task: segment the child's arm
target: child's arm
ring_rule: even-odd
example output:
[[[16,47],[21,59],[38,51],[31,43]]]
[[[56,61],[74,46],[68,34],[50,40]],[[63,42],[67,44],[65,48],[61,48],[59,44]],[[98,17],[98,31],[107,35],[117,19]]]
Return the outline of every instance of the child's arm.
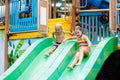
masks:
[[[73,34],[69,31],[64,31],[65,34]]]
[[[72,39],[76,39],[76,36],[72,36],[72,37],[67,38],[62,41],[65,42],[68,40]]]
[[[84,35],[84,39],[85,38],[87,42],[89,47],[91,46],[91,42],[88,37],[89,36]]]
[[[74,35],[74,31],[72,32],[68,31],[64,31],[63,30],[64,34],[69,34],[73,36]]]

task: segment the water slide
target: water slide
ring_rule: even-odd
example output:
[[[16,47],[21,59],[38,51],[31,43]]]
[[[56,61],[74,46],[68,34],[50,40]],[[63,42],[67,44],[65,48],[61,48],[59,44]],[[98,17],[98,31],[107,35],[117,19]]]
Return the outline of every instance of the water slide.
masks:
[[[44,38],[32,44],[18,60],[4,73],[0,76],[0,80],[69,80],[77,80],[92,79],[96,76],[105,60],[107,59],[111,52],[115,51],[117,47],[117,38],[115,37],[113,38],[107,38],[101,42],[101,43],[96,46],[92,46],[92,51],[90,55],[84,59],[82,64],[80,65],[82,66],[77,66],[72,70],[67,69],[67,67],[71,62],[74,58],[75,53],[78,49],[77,43],[75,40],[67,41],[66,43],[62,43],[49,57],[45,57],[44,55],[52,46],[53,42],[55,42],[55,39],[51,38]],[[111,48],[108,47],[112,46],[111,47]]]
[[[68,79],[73,80],[95,80],[95,79],[101,68],[103,64],[109,56],[111,53],[112,52],[116,50],[117,48],[117,38],[107,38],[101,42],[96,46],[92,46],[91,48],[92,50],[90,55],[84,59],[82,64],[80,65],[82,66],[76,66],[74,70],[71,71],[67,69],[65,69],[59,79],[60,80],[70,80]],[[110,47],[111,45],[111,49]]]
[[[44,54],[48,52],[47,51],[52,47],[53,42],[54,42],[56,41],[52,38],[44,38],[46,39],[41,39],[30,46],[22,56],[7,70],[4,74],[0,76],[0,80],[35,80],[39,79],[42,74],[44,74],[44,71],[45,73],[48,69],[54,62],[61,53],[63,49],[64,51],[65,47],[66,46],[68,45],[68,50],[72,49],[70,48],[72,47],[77,44],[75,43],[77,42],[70,42],[63,44],[60,45],[54,52],[50,57],[45,57]],[[75,50],[76,49],[73,49],[73,53]]]
[[[62,57],[59,56],[56,60],[56,61],[51,67],[51,69],[50,67],[48,71],[41,76],[41,80],[95,80],[95,79],[103,64],[110,54],[117,49],[117,38],[113,37],[115,38],[107,38],[99,43],[97,46],[93,46],[91,47],[92,49],[91,54],[83,60],[82,64],[80,65],[82,66],[77,66],[73,69],[75,70],[70,70],[67,68],[65,67],[69,66],[65,64],[70,64],[71,62],[71,60],[72,62],[74,58],[73,57],[69,58],[69,53],[65,54],[67,53],[61,54]],[[61,58],[63,58],[64,57],[63,61]],[[111,45],[111,49],[110,47]]]

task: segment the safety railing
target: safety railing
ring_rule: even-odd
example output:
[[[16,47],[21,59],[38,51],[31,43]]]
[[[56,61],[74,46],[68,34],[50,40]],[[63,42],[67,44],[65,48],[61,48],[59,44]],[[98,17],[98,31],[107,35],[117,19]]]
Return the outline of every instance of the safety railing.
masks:
[[[97,44],[98,43],[106,37],[110,37],[114,35],[113,34],[110,30],[109,27],[109,9],[102,9],[104,10],[100,9],[97,9],[93,10],[82,10],[78,11],[80,12],[80,23],[83,30],[85,34],[87,34],[92,42],[93,43]],[[117,20],[119,24],[120,22],[120,14],[116,15],[118,16],[118,20]]]
[[[37,21],[37,13],[38,3],[37,5],[38,1],[37,3],[38,0],[10,0],[12,1],[11,4],[12,2],[11,6],[11,10],[10,25],[10,32],[16,33],[21,32],[22,32],[37,31],[38,29],[38,28],[37,24],[38,26]]]

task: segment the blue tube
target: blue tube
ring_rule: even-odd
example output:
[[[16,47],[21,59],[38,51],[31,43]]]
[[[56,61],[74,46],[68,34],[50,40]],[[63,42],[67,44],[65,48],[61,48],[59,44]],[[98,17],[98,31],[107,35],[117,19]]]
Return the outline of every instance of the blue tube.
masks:
[[[88,0],[88,4],[91,5],[93,5],[99,7],[102,1],[103,0]]]

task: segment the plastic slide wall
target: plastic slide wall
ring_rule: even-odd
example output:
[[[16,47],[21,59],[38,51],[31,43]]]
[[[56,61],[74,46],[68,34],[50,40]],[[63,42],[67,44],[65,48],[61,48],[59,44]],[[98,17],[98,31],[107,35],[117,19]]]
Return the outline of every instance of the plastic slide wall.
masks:
[[[109,56],[111,53],[117,49],[117,38],[115,37],[109,37],[111,38],[107,38],[102,41],[96,46],[92,46],[92,50],[91,55],[84,59],[82,64],[80,65],[82,66],[77,66],[71,71],[67,69],[67,66],[73,61],[74,57],[75,54],[78,49],[78,47],[76,41],[69,41],[60,45],[49,57],[45,57],[44,55],[52,46],[53,41],[54,43],[54,39],[50,38],[42,39],[32,44],[18,60],[3,74],[0,77],[1,80],[39,80],[81,80],[94,80],[102,66],[105,61]],[[111,49],[110,47],[111,45]]]

